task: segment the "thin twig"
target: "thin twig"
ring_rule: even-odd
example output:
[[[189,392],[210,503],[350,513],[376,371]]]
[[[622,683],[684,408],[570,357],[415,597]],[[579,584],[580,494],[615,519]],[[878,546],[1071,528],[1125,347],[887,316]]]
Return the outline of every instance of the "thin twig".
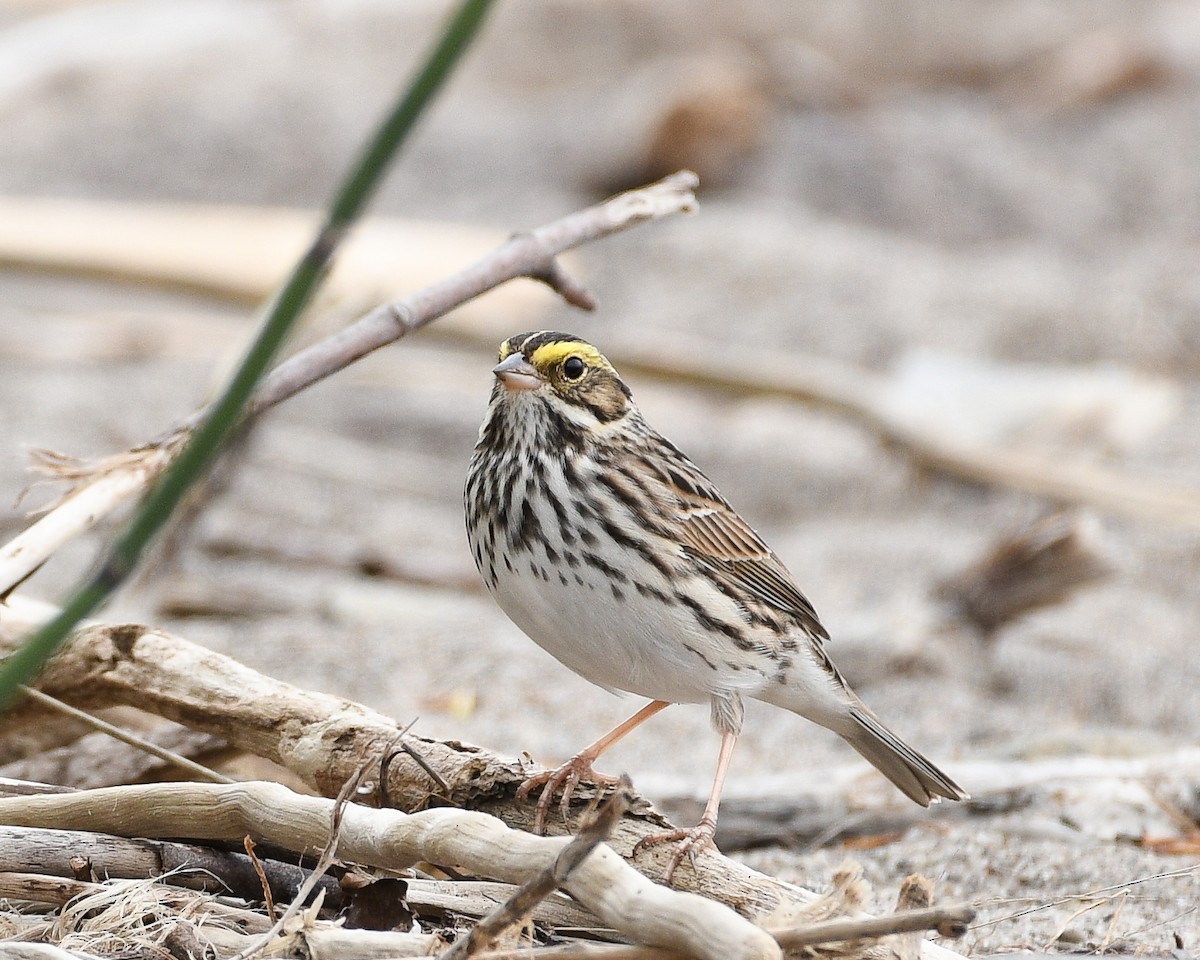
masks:
[[[439,960],[465,960],[487,949],[509,928],[524,921],[540,903],[565,884],[570,875],[611,833],[614,826],[629,809],[633,800],[631,781],[623,775],[616,791],[563,849],[553,863],[522,885],[512,897],[478,922],[467,937],[462,938],[440,955]]]
[[[943,937],[957,937],[963,935],[976,914],[974,909],[966,905],[951,906],[901,911],[885,916],[860,919],[839,919],[792,929],[770,931],[784,950],[835,942],[873,938],[935,929]]]
[[[694,192],[699,182],[696,175],[684,169],[653,184],[623,194],[530,231],[515,234],[505,244],[458,273],[408,297],[378,307],[339,332],[290,357],[266,376],[250,407],[253,413],[260,413],[366,355],[421,328],[459,306],[509,280],[525,276],[547,283],[570,303],[590,310],[595,302],[579,283],[569,278],[555,257],[562,252],[642,223],[697,210]],[[193,417],[181,424],[181,429],[190,428]]]
[[[514,237],[464,270],[410,296],[379,307],[337,333],[290,357],[265,377],[250,404],[250,414],[259,414],[373,351],[405,336],[491,289],[518,277],[534,277],[550,284],[569,302],[583,307],[592,300],[575,281],[569,279],[553,258],[566,251],[640,224],[698,209],[694,193],[699,181],[690,171],[681,171],[657,183],[628,192]],[[207,409],[194,413],[139,450],[122,471],[110,470],[101,478],[79,488],[0,551],[0,597],[16,587],[61,546],[89,528],[144,489],[167,467],[179,445],[206,415]],[[92,493],[95,483],[104,485],[95,497]]]
[[[275,905],[273,893],[263,865],[256,853],[254,840],[248,835],[243,838],[243,847],[258,878],[263,893],[266,915],[272,921],[275,917]]]
[[[116,726],[34,688],[22,686],[21,690],[26,697],[65,715],[70,716],[117,740],[174,765],[204,780],[221,783],[234,783],[233,779],[180,754],[166,749],[141,736]]]

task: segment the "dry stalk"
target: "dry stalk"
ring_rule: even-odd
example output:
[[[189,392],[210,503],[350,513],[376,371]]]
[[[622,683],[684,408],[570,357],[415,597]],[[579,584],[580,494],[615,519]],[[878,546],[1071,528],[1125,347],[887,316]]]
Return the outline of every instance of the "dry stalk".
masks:
[[[201,779],[216,782],[231,783],[232,779],[175,752],[167,749],[147,738],[116,726],[98,717],[64,703],[40,690],[23,686],[22,691],[25,696],[52,710],[82,721],[96,730],[147,754],[158,758]]]

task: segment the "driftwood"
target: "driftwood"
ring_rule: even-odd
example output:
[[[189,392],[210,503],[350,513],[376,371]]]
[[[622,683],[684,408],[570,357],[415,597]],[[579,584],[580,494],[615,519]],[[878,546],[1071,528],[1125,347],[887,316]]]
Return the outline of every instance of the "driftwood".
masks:
[[[302,691],[178,638],[143,626],[86,626],[50,665],[38,684],[55,697],[82,707],[130,703],[195,729],[223,737],[230,744],[280,764],[323,795],[332,796],[365,766],[375,771],[399,732],[394,721],[340,698]],[[407,735],[403,741],[411,752],[391,752],[384,792],[378,782],[365,784],[357,799],[369,802],[385,793],[391,805],[438,823],[472,824],[480,821],[452,819],[479,810],[523,831],[532,825],[532,805],[514,797],[527,772],[519,763],[498,758],[477,747]],[[712,851],[698,856],[695,868],[676,871],[675,886],[730,906],[759,926],[782,927],[813,921],[815,894],[750,870]],[[120,832],[112,819],[73,820],[82,808],[117,818],[135,794],[94,792],[82,807],[66,807],[83,794],[0,801],[0,822],[90,828]],[[637,868],[620,874],[633,884],[641,877],[662,880],[672,852],[654,847],[632,855],[638,839],[666,828],[666,820],[642,801],[615,826],[608,845]],[[11,646],[31,627],[52,613],[52,608],[20,597],[0,609],[0,645]],[[521,871],[555,856],[563,840],[505,831],[500,847],[525,851]],[[191,786],[206,817],[224,810],[222,797],[244,798],[237,787]],[[161,817],[162,835],[178,836],[183,799],[172,797],[172,805],[146,815]],[[12,804],[45,803],[38,810],[72,809],[55,823],[40,815],[32,821],[14,817]],[[595,784],[582,784],[568,824],[552,823],[552,830],[578,829],[581,808],[596,796]],[[327,830],[327,820],[316,815],[307,798],[293,799],[313,822],[312,830]],[[865,947],[862,956],[892,956],[890,946]],[[243,809],[237,830],[250,830],[251,810]],[[647,882],[641,894],[653,898],[666,889]],[[954,956],[928,942],[923,948],[929,956]],[[139,835],[153,835],[152,821],[138,821]],[[443,864],[468,854],[455,848],[452,856],[441,850]],[[356,806],[347,810],[347,819],[370,813]],[[19,707],[6,721],[10,726],[23,720]],[[497,864],[489,863],[481,872],[497,877]],[[617,927],[619,918],[602,912],[601,918]],[[308,839],[313,848],[320,845],[319,832]],[[113,797],[109,807],[95,802],[100,797]],[[191,825],[185,833],[204,839],[212,832],[191,833]],[[343,842],[339,855],[354,856]],[[126,790],[182,789],[158,786]],[[197,822],[196,830],[216,830]],[[298,811],[287,820],[298,825]]]
[[[263,891],[259,873],[247,855],[198,845],[117,836],[78,830],[51,830],[0,825],[0,873],[26,872],[85,880],[112,879],[140,879],[172,873],[171,884],[197,890],[226,894],[250,901],[262,899]],[[308,871],[291,863],[259,857],[258,862],[277,902],[294,899]],[[341,905],[342,895],[336,880],[321,878],[326,904],[335,909]]]
[[[299,690],[183,640],[138,625],[85,627],[47,669],[38,686],[62,700],[88,708],[130,703],[194,729],[218,735],[234,746],[282,765],[324,796],[333,796],[365,762],[379,763],[383,752],[399,732],[393,720],[343,699]],[[532,804],[517,801],[514,794],[527,775],[518,762],[500,759],[475,746],[408,735],[406,741],[436,772],[445,790],[410,756],[401,752],[390,761],[386,793],[395,807],[415,812],[436,803],[489,812],[518,829],[532,827]],[[680,886],[724,900],[738,900],[747,916],[767,916],[790,905],[800,908],[813,899],[789,885],[768,881],[713,854],[701,854],[699,871],[678,870]],[[0,642],[7,648],[51,610],[48,606],[17,597],[0,610]],[[615,828],[610,844],[627,855],[639,838],[666,828],[667,821],[641,804]],[[662,878],[671,852],[653,848],[639,852],[635,865],[652,878]],[[581,787],[570,827],[577,827],[578,813],[597,793]],[[20,706],[7,717],[7,724],[19,723],[23,712]],[[561,821],[550,826],[559,832],[567,828]]]
[[[781,949],[915,933],[933,927],[958,936],[974,914],[966,908],[922,909],[928,901],[928,882],[909,878],[901,892],[901,911],[892,917],[828,922],[767,932],[739,917],[734,911],[697,896],[649,883],[598,840],[616,816],[610,803],[608,820],[572,840],[533,836],[508,829],[488,815],[445,808],[427,810],[412,815],[351,805],[342,810],[337,840],[340,854],[357,862],[397,870],[421,861],[453,864],[472,872],[488,872],[527,884],[487,920],[449,956],[468,957],[476,943],[487,944],[534,907],[557,886],[619,932],[647,945],[668,947],[685,955],[716,960],[781,956]],[[230,842],[250,832],[287,849],[309,849],[330,843],[333,801],[296,795],[278,784],[162,784],[0,800],[0,820],[20,825],[84,825],[109,832],[157,837],[180,833]],[[62,885],[42,878],[23,887],[24,895],[60,897],[59,891],[90,892],[77,881]],[[918,956],[922,940],[900,937],[894,954],[902,958]],[[38,883],[49,893],[36,893]]]
[[[329,845],[333,801],[295,794],[280,785],[260,782],[231,785],[197,784],[162,784],[109,788],[62,795],[0,799],[0,821],[15,825],[61,828],[69,824],[118,834],[158,837],[185,834],[201,839],[234,841],[249,833],[287,849],[318,849]],[[522,883],[553,863],[569,841],[559,837],[538,837],[512,830],[490,815],[450,808],[428,809],[414,814],[350,804],[343,811],[337,841],[339,856],[359,863],[399,870],[421,861],[460,866],[471,872]],[[693,956],[716,959],[779,957],[774,938],[727,908],[700,897],[653,884],[605,846],[596,848],[563,882],[573,898],[610,925],[645,944],[679,947]]]

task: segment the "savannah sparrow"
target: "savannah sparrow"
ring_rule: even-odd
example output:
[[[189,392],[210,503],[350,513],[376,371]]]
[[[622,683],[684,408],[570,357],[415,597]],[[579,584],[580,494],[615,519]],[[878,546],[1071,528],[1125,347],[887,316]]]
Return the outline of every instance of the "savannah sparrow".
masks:
[[[839,734],[912,800],[925,806],[937,798],[966,799],[968,795],[939,769],[892,733],[850,689],[827,654],[827,631],[781,561],[688,458],[647,424],[615,369],[592,345],[569,334],[543,331],[519,334],[502,343],[489,405],[465,482],[465,512],[470,547],[485,584],[504,612],[532,639],[566,666],[602,688],[650,697],[650,704],[555,771],[534,776],[522,786],[522,796],[543,785],[535,825],[541,829],[554,794],[561,789],[563,810],[581,777],[610,782],[592,770],[592,763],[612,744],[670,703],[710,703],[713,724],[722,737],[714,785],[698,827],[649,839],[682,841],[669,868],[712,843],[721,789],[743,719],[743,696],[791,710]]]

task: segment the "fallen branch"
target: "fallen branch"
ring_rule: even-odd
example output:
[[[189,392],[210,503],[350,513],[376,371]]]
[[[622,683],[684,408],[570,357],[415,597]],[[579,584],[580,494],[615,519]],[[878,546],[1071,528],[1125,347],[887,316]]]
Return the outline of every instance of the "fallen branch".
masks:
[[[629,809],[633,795],[628,778],[623,778],[617,792],[606,801],[595,816],[590,819],[550,865],[529,880],[511,897],[477,923],[467,937],[462,938],[440,956],[439,960],[464,960],[488,949],[511,927],[523,923],[538,905],[557,890],[565,887],[572,874],[611,833],[616,823]]]
[[[143,627],[92,625],[81,630],[42,675],[41,686],[60,699],[83,706],[130,704],[226,739],[229,743],[288,768],[317,791],[330,796],[366,762],[375,760],[398,733],[395,722],[356,704],[330,696],[303,691],[260,674],[232,660],[172,636]],[[420,811],[432,801],[487,813],[518,829],[530,829],[533,818],[532,804],[518,801],[514,794],[527,775],[526,768],[473,746],[408,735],[405,742],[440,776],[446,787],[436,784],[409,753],[395,753],[388,769],[387,795],[402,810]],[[813,920],[814,894],[752,870],[708,850],[697,858],[696,868],[676,871],[675,885],[732,906],[745,917],[780,926]],[[670,825],[646,805],[638,801],[614,828],[609,845],[651,880],[663,878],[672,851],[653,847],[632,855],[639,839]],[[11,644],[53,609],[19,596],[0,608],[0,647]],[[569,821],[553,820],[550,830],[564,833],[578,827],[579,811],[596,796],[596,784],[583,783]],[[928,956],[956,956],[930,943],[922,948]],[[10,821],[0,805],[0,821]],[[19,710],[8,721],[20,721]]]
[[[250,901],[261,899],[262,891],[258,875],[246,855],[197,845],[72,830],[49,830],[0,825],[0,873],[29,873],[86,880],[97,878],[138,880],[169,875],[170,884],[196,890],[226,894]],[[260,861],[276,900],[292,900],[309,872],[290,863],[268,859]],[[329,906],[338,909],[342,895],[336,881],[325,880],[321,883]]]
[[[247,416],[255,416],[377,349],[399,339],[508,280],[526,276],[546,283],[573,305],[590,309],[593,303],[588,292],[568,276],[554,258],[562,252],[635,225],[696,209],[693,191],[699,181],[686,170],[653,185],[626,193],[513,238],[489,255],[455,275],[410,296],[377,308],[347,327],[287,359],[264,378],[249,406]],[[64,544],[141,491],[164,470],[205,411],[197,411],[153,441],[103,461],[60,504],[0,550],[0,597],[7,595]],[[60,468],[79,475],[90,471],[62,457]],[[94,493],[92,480],[101,486]]]
[[[295,794],[280,785],[260,782],[229,785],[201,784],[162,784],[109,788],[64,795],[0,799],[0,822],[21,826],[91,829],[123,835],[162,837],[183,834],[206,840],[237,840],[247,834],[292,850],[325,848],[331,840],[330,812],[334,801]],[[523,884],[554,862],[569,842],[559,837],[538,837],[510,829],[490,815],[444,807],[411,814],[352,805],[345,807],[337,840],[339,855],[354,862],[389,869],[404,869],[420,861],[460,866],[469,871]],[[565,878],[564,887],[574,899],[625,936],[653,945],[671,945],[700,958],[768,958],[781,956],[773,938],[726,907],[700,897],[656,885],[630,867],[608,847],[599,846]]]

